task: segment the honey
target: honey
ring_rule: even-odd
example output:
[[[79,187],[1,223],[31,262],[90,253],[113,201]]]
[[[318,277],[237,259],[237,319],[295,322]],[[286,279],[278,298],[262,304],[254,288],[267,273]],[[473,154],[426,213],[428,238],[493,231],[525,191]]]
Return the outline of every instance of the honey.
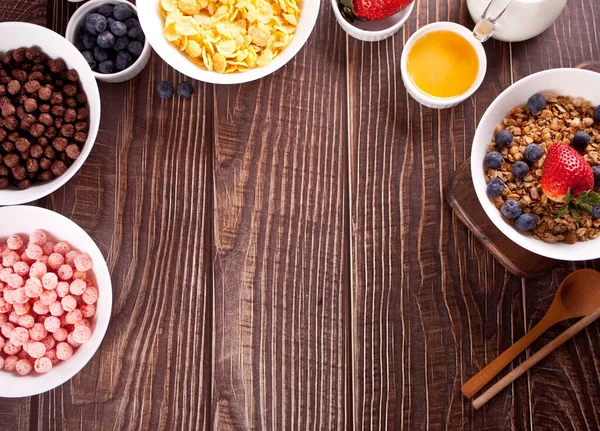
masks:
[[[477,53],[471,44],[464,38],[455,32],[442,30],[428,33],[424,35],[415,42],[407,57],[407,71],[415,85],[424,92],[434,97],[447,98],[461,95],[468,91],[476,80],[479,68]]]

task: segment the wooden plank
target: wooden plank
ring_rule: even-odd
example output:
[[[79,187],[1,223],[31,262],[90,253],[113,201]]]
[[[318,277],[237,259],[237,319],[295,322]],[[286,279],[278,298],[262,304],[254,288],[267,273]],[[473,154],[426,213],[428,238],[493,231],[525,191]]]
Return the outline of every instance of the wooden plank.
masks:
[[[464,3],[419,2],[401,33],[381,43],[370,44],[349,40],[348,68],[350,127],[350,209],[352,224],[353,354],[354,411],[355,429],[523,429],[527,416],[526,385],[518,385],[492,408],[475,414],[460,393],[460,384],[522,334],[522,305],[520,280],[509,275],[473,237],[451,211],[444,199],[444,191],[457,167],[467,158],[477,121],[495,96],[510,83],[509,45],[491,41],[485,45],[488,57],[488,78],[473,98],[450,110],[436,111],[420,106],[408,96],[402,85],[400,73],[400,57],[404,42],[416,30],[429,22],[446,20],[471,25]]]
[[[347,175],[345,80],[344,71],[344,35],[335,22],[328,3],[324,3],[315,32],[298,56],[274,75],[243,86],[216,86],[214,179],[215,243],[214,272],[213,423],[218,430],[265,429],[350,429],[348,403],[351,392],[349,377],[349,307]]]
[[[600,327],[592,325],[541,362],[529,372],[531,395],[531,414],[530,421],[532,429],[600,429],[600,354]],[[513,72],[516,80],[538,71],[559,67],[573,67],[582,62],[600,58],[600,39],[598,35],[600,18],[600,9],[590,8],[589,2],[581,0],[571,0],[552,28],[533,40],[513,45]],[[541,318],[549,306],[560,282],[571,270],[586,266],[598,266],[598,261],[590,263],[564,264],[559,268],[538,279],[526,282],[526,320],[528,329],[534,326]],[[553,327],[529,349],[528,354],[535,351],[566,329],[568,322]]]
[[[94,148],[80,172],[64,187],[40,203],[73,219],[94,238],[105,255],[112,275],[114,300],[111,325],[100,349],[84,370],[66,384],[39,397],[39,429],[207,429],[210,407],[211,279],[211,196],[212,192],[210,120],[211,86],[195,83],[195,93],[190,101],[176,96],[167,100],[159,99],[155,92],[156,83],[165,80],[180,83],[183,79],[154,54],[144,72],[126,84],[100,84],[103,111],[99,134]],[[57,28],[67,20],[54,15],[52,24]]]
[[[0,2],[0,22],[13,21],[29,22],[32,23],[45,26],[47,22],[47,0],[9,0]]]

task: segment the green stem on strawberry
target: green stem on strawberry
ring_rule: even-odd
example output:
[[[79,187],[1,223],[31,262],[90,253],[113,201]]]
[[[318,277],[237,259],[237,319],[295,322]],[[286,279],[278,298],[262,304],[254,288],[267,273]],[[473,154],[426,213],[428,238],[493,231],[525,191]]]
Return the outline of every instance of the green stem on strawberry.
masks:
[[[591,215],[593,210],[593,206],[600,203],[600,194],[592,191],[587,191],[582,193],[577,197],[575,197],[569,188],[566,196],[564,205],[552,215],[557,218],[565,217],[568,214],[572,216],[576,219],[580,219],[581,214],[587,215]]]

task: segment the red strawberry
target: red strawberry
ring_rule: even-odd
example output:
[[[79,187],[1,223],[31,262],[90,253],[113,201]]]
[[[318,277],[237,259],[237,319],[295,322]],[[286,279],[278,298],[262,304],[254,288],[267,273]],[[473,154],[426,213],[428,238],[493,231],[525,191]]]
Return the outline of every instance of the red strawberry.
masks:
[[[541,184],[544,192],[549,199],[559,202],[565,202],[569,189],[574,197],[579,196],[581,193],[592,190],[594,186],[594,176],[591,168],[587,161],[572,147],[560,143],[556,143],[551,145],[548,150],[544,164]]]
[[[397,13],[412,3],[413,0],[340,0],[340,9],[343,15],[351,22],[355,19],[366,21],[375,21],[384,19]]]

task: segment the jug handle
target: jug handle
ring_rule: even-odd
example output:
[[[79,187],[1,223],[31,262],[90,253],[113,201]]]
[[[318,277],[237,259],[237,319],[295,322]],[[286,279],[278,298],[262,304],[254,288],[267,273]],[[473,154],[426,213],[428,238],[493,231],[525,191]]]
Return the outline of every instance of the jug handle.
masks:
[[[484,42],[490,38],[496,29],[496,23],[502,16],[512,2],[514,0],[491,0],[482,14],[475,26],[473,32],[474,37],[481,42]]]

